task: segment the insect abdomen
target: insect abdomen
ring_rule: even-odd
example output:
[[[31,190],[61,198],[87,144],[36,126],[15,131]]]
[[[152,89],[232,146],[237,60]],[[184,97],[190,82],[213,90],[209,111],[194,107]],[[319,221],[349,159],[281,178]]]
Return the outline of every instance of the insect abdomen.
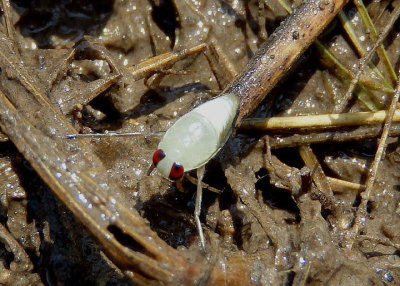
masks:
[[[174,125],[170,127],[160,142],[156,153],[162,150],[164,157],[156,156],[157,162],[154,162],[161,174],[166,177],[171,177],[170,173],[174,166],[182,166],[184,171],[195,169],[207,163],[218,151],[225,142],[230,131],[239,106],[239,98],[234,95],[228,94],[216,98],[205,103],[197,107],[177,120]]]

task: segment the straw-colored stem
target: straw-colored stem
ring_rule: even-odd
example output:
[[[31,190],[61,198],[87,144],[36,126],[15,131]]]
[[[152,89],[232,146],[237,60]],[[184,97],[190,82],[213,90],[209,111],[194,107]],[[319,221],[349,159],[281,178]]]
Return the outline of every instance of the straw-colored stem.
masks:
[[[240,128],[242,130],[269,130],[280,129],[303,128],[324,128],[331,127],[352,126],[376,124],[383,123],[387,115],[387,111],[379,111],[377,112],[361,112],[338,114],[309,115],[303,116],[278,117],[266,118],[251,118],[244,120]],[[395,110],[393,117],[393,122],[400,122],[400,110]]]

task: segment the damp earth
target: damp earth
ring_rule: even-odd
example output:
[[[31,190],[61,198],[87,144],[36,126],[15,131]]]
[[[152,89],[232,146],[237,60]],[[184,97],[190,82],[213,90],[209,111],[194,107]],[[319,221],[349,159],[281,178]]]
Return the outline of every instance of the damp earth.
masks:
[[[366,181],[379,142],[380,126],[275,131],[271,133],[237,130],[218,155],[206,165],[201,216],[207,247],[205,255],[200,249],[193,215],[196,189],[196,172],[189,172],[182,181],[172,182],[161,177],[152,164],[152,156],[158,145],[160,132],[167,130],[181,115],[218,94],[243,70],[254,53],[289,14],[277,1],[191,1],[187,0],[131,1],[18,1],[3,1],[0,27],[1,45],[15,46],[19,52],[20,66],[15,64],[15,74],[11,73],[3,56],[0,62],[3,73],[0,87],[20,91],[12,86],[22,68],[32,77],[32,81],[73,126],[76,133],[139,132],[140,136],[79,138],[98,158],[93,167],[101,166],[117,188],[109,191],[128,209],[137,211],[147,224],[160,238],[209,275],[213,285],[400,285],[400,151],[397,137],[389,137],[385,154],[380,164],[358,233],[353,233]],[[107,256],[103,246],[83,222],[87,221],[74,215],[63,200],[54,194],[48,178],[38,174],[7,134],[1,134],[0,150],[0,285],[134,285],[126,269]],[[372,46],[369,29],[365,27],[355,6],[349,3],[343,11],[360,43],[358,50],[336,18],[319,38],[322,44],[345,68],[340,70],[316,45],[310,47],[275,88],[266,97],[250,117],[289,116],[334,113],[350,82],[346,75],[356,73],[360,49],[366,51]],[[368,111],[388,106],[396,84],[384,64],[376,56],[361,77],[363,87],[356,90],[347,111]],[[377,31],[383,31],[391,18],[399,16],[399,1],[367,1],[367,10]],[[400,51],[400,26],[397,20],[383,44],[389,61],[398,70]],[[16,100],[32,118],[39,118],[37,106]],[[167,54],[178,57],[161,62],[153,57]],[[92,206],[88,203],[81,216],[90,217]],[[46,125],[58,118],[46,118],[35,125]],[[71,132],[54,129],[52,137]],[[40,147],[51,153],[54,146],[44,144]],[[366,135],[349,140],[347,133]],[[312,167],[306,162],[313,159],[319,163]],[[8,120],[8,114],[1,114],[0,121]],[[374,84],[381,81],[379,75],[385,79],[385,85]],[[293,31],[294,40],[302,31]],[[299,1],[289,1],[294,8]],[[400,130],[395,122],[392,129]]]

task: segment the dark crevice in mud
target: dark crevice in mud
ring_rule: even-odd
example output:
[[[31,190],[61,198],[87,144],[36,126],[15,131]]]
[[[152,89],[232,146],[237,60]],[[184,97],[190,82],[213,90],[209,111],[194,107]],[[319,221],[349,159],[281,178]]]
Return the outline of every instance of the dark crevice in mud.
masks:
[[[85,32],[94,35],[100,31],[112,14],[114,0],[90,1],[92,0],[80,1],[69,0],[67,1],[56,1],[48,3],[48,1],[11,1],[11,3],[21,15],[21,17],[16,25],[20,30],[22,35],[34,38],[40,48],[53,48],[52,40],[52,36],[56,36],[62,39],[78,39],[82,38]]]
[[[141,213],[150,223],[151,228],[166,242],[173,247],[184,246],[190,246],[190,240],[196,233],[193,217],[194,205],[193,196],[195,189],[192,184],[184,184],[184,185],[185,192],[181,192],[172,188],[164,195],[154,195],[141,206]],[[164,230],[168,227],[168,231]]]
[[[171,40],[171,47],[172,49],[175,42],[175,37],[176,37],[175,33],[176,29],[180,27],[180,25],[178,21],[179,15],[174,5],[173,1],[167,0],[155,1],[151,0],[150,2],[152,6],[152,19],[158,26]]]
[[[10,265],[11,263],[14,259],[14,255],[11,251],[7,251],[6,245],[1,242],[0,243],[0,258],[1,262],[0,263],[3,263],[5,268],[10,269]]]
[[[258,179],[255,185],[256,190],[261,190],[265,202],[273,208],[277,208],[284,209],[292,213],[299,214],[299,210],[296,203],[293,198],[289,191],[282,189],[277,188],[269,183],[270,181],[268,173],[266,169],[262,168],[255,174],[257,179]]]
[[[290,166],[300,169],[304,166],[304,163],[300,156],[297,148],[281,148],[283,149],[273,150],[272,153],[277,156],[279,160],[280,160],[287,165]]]

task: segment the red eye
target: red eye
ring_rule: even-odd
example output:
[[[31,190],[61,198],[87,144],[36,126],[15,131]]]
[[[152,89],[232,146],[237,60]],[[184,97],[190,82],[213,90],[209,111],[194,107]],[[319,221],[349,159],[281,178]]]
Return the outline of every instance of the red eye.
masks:
[[[153,162],[156,167],[160,161],[166,156],[163,150],[161,149],[159,149],[155,151],[153,155]]]
[[[171,168],[170,175],[169,173],[169,178],[172,180],[177,180],[183,176],[184,170],[183,166],[179,164],[174,162]]]

